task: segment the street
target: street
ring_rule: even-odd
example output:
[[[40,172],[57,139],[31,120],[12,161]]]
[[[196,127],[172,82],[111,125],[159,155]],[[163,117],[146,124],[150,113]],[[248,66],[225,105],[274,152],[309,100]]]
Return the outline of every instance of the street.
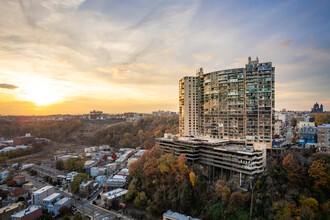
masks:
[[[80,212],[90,217],[95,220],[101,220],[106,217],[110,219],[128,219],[128,218],[114,211],[107,210],[97,206],[90,204],[90,201],[85,199],[78,200],[76,197],[72,197],[72,195],[62,191],[55,189],[56,192],[61,194],[62,196],[71,198],[71,204]],[[50,184],[41,182],[41,178],[37,177],[31,176],[27,173],[24,175],[26,176],[26,180],[34,184],[35,187],[39,189],[45,186]],[[91,198],[95,198],[99,192],[98,190]]]

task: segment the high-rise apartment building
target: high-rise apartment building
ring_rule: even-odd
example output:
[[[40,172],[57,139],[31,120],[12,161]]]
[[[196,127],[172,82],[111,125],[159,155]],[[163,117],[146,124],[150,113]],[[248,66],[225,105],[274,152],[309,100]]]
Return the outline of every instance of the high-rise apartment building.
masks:
[[[217,71],[204,74],[202,67],[198,70],[195,77],[190,76],[182,78],[179,83],[179,127],[181,136],[196,136],[196,135],[214,138],[240,141],[247,145],[252,145],[258,149],[271,148],[272,144],[275,96],[275,88],[274,77],[275,69],[270,62],[260,63],[258,59],[252,61],[250,57],[244,68],[239,68]]]
[[[179,82],[179,124],[180,124],[179,128],[179,132],[181,136],[193,136],[197,135],[198,127],[198,114],[197,97],[197,93],[196,91],[197,87],[196,85],[197,81],[196,77],[183,77]]]

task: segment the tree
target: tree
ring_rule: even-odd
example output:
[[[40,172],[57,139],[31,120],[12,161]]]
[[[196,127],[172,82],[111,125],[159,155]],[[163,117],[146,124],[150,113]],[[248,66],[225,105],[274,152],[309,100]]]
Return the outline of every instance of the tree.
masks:
[[[113,160],[116,160],[117,156],[116,152],[115,154],[114,152],[111,156]]]
[[[323,113],[319,113],[315,115],[315,121],[316,125],[329,124],[330,124],[330,114],[329,112],[325,112]]]
[[[291,120],[291,124],[290,124],[294,129],[296,127],[297,123],[297,119],[296,118],[292,118]]]
[[[63,160],[56,160],[56,169],[61,170],[65,169],[64,168],[64,164]]]
[[[229,212],[234,212],[238,210],[239,209],[244,208],[244,207],[246,203],[249,199],[248,195],[243,193],[239,191],[232,193],[229,200],[228,207]]]
[[[72,182],[71,183],[70,188],[71,186],[71,192],[73,193],[77,193],[79,190],[80,185],[82,182],[86,182],[92,179],[91,178],[89,175],[82,173],[78,173],[80,174],[75,175]]]
[[[66,161],[65,166],[64,166],[66,170],[72,171],[76,171],[81,173],[84,172],[84,164],[85,162],[79,157],[77,158],[71,158]]]
[[[70,220],[70,217],[66,215],[61,219],[64,220]]]
[[[5,165],[6,165],[7,161],[8,161],[8,157],[0,157],[0,164]]]
[[[297,161],[294,157],[292,153],[290,153],[283,159],[282,164],[284,169],[287,173],[287,177],[288,179],[291,183],[295,183],[297,182],[299,177],[300,167]]]
[[[85,152],[84,153],[83,152],[81,156],[84,158],[88,157],[87,156]]]
[[[58,210],[59,212],[59,214],[63,215],[67,215],[70,211],[70,207],[69,207],[65,205],[63,206]]]
[[[192,170],[189,174],[190,181],[193,187],[195,186],[195,178],[196,176],[194,172]]]
[[[218,180],[216,183],[215,187],[215,191],[218,197],[222,199],[221,200],[226,204],[227,203],[229,198],[231,194],[231,191],[229,187],[227,185],[226,187],[225,181],[221,180]]]
[[[136,197],[137,193],[137,190],[135,185],[133,182],[129,185],[127,193],[125,196],[125,198],[128,202],[129,201]]]
[[[102,158],[105,162],[108,158],[108,157],[105,153],[104,156]]]
[[[73,220],[83,220],[83,218],[81,214],[79,213],[78,213],[74,215]]]
[[[145,208],[147,205],[148,200],[146,195],[145,192],[138,192],[136,197],[134,201],[134,206],[138,207],[139,208]]]
[[[329,164],[327,163],[323,160],[317,160],[313,162],[308,171],[309,176],[313,178],[314,182],[313,188],[316,190],[318,190],[329,187],[329,181],[330,177],[329,172]]]
[[[11,180],[7,181],[7,186],[11,187],[14,186],[15,186],[16,182],[14,180]]]

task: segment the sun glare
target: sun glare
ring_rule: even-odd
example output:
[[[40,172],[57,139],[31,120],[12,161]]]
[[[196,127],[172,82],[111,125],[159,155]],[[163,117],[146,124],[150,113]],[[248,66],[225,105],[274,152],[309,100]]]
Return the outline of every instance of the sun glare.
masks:
[[[63,96],[56,88],[51,82],[43,80],[37,80],[30,84],[27,84],[30,86],[23,86],[22,90],[20,93],[20,98],[25,100],[26,101],[30,101],[34,103],[39,106],[54,104],[63,100]]]

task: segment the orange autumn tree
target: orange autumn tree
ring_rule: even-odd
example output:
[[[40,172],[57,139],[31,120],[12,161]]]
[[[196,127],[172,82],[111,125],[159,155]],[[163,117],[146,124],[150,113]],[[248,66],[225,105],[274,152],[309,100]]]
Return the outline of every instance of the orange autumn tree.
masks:
[[[162,210],[157,208],[176,210],[182,212],[187,212],[191,211],[192,204],[186,201],[196,201],[196,199],[200,198],[200,192],[196,194],[195,190],[199,190],[200,185],[198,184],[199,179],[193,171],[189,169],[185,155],[181,155],[177,158],[172,154],[166,154],[160,149],[155,147],[142,155],[139,159],[131,165],[130,172],[130,177],[132,180],[128,189],[126,199],[132,201],[139,201],[140,197],[145,194],[147,198],[147,206],[144,208],[149,212],[154,213]]]
[[[313,162],[308,171],[309,176],[313,178],[314,182],[313,188],[316,190],[320,190],[329,187],[330,174],[329,173],[329,164],[327,163],[323,160],[317,160]]]
[[[298,180],[299,173],[301,169],[297,161],[294,157],[292,153],[290,153],[283,159],[282,163],[283,167],[287,174],[287,179],[292,183],[296,183]]]

